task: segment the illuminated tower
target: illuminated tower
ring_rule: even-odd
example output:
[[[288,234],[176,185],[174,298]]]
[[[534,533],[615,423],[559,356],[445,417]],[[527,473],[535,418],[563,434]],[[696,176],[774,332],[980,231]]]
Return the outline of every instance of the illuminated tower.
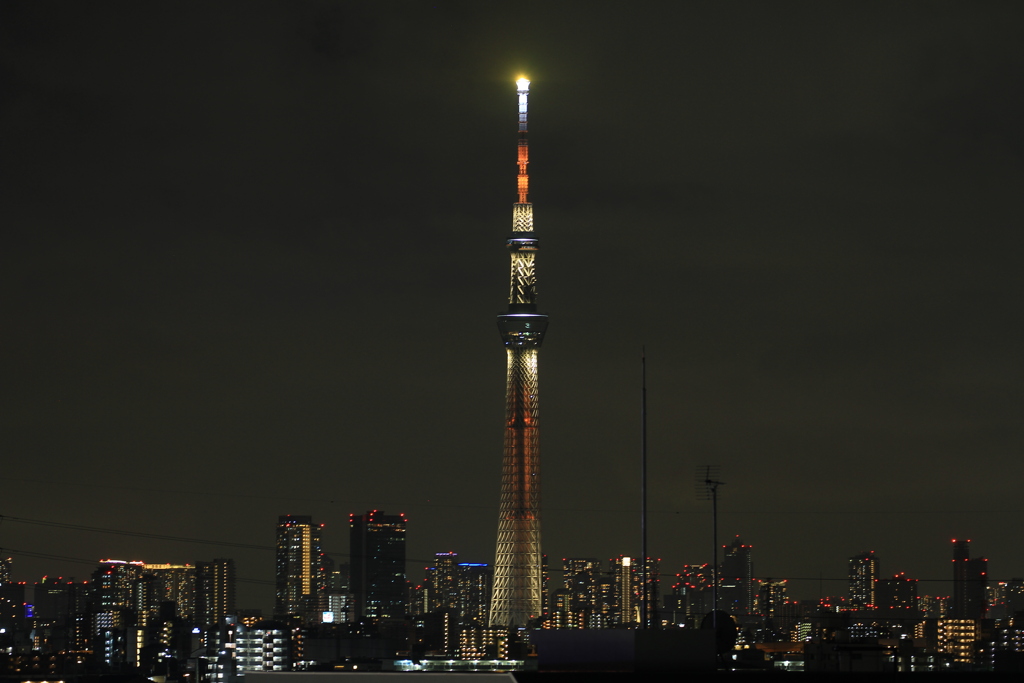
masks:
[[[547,325],[547,315],[537,314],[535,260],[538,244],[533,229],[532,205],[528,201],[528,177],[527,106],[529,81],[521,77],[517,82],[519,109],[518,168],[518,201],[514,204],[512,234],[506,242],[511,258],[510,289],[507,312],[498,316],[498,327],[507,352],[506,413],[500,509],[490,622],[492,627],[525,627],[529,621],[540,616],[542,609],[542,570],[541,566],[538,371],[538,354]]]

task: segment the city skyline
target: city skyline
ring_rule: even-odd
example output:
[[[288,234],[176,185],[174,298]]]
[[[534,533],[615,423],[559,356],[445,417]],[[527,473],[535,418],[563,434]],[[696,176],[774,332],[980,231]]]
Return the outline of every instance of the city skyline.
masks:
[[[393,662],[401,671],[418,660],[443,670],[523,667],[521,644],[506,625],[488,627],[494,566],[460,561],[455,551],[438,552],[417,586],[405,581],[406,517],[373,510],[350,518],[350,562],[337,563],[317,551],[319,526],[302,514],[280,516],[277,526],[277,605],[271,615],[232,604],[237,581],[230,558],[191,565],[116,559],[101,560],[85,583],[47,577],[30,584],[9,582],[10,559],[0,559],[0,630],[4,643],[4,666],[22,674],[74,669],[80,671],[175,673],[191,669],[205,681],[232,680],[236,672],[361,668]],[[902,573],[878,580],[878,559],[869,551],[851,557],[848,593],[801,600],[789,594],[789,579],[752,577],[752,545],[736,538],[725,547],[719,606],[730,613],[736,636],[734,652],[754,651],[726,658],[729,668],[782,668],[814,671],[836,667],[820,660],[823,653],[878,651],[877,670],[1015,671],[1024,650],[1024,579],[996,583],[986,575],[987,559],[971,557],[970,540],[951,539],[953,595],[924,594],[933,587]],[[704,627],[716,598],[710,565],[687,565],[677,575],[663,573],[660,561],[620,555],[606,561],[591,557],[544,562],[546,598],[531,638],[543,658],[551,655],[546,636],[570,637],[566,630],[591,630],[579,637],[618,640],[640,638],[622,631],[643,629],[640,602],[645,594],[663,608],[646,610],[663,637],[685,642]],[[206,666],[187,664],[198,656]],[[598,636],[593,630],[619,630]]]
[[[283,515],[278,518],[277,545],[261,548],[268,553],[278,552],[277,577],[249,571],[236,575],[234,558],[205,559],[192,557],[181,564],[153,563],[152,558],[106,559],[95,561],[75,557],[74,565],[92,567],[113,563],[150,569],[190,567],[198,580],[217,571],[221,585],[201,584],[221,592],[219,613],[231,613],[226,604],[246,613],[261,612],[266,619],[285,611],[306,617],[336,608],[328,607],[329,579],[308,576],[309,585],[318,584],[306,592],[303,600],[296,600],[284,576],[290,573],[314,572],[342,565],[355,576],[367,570],[358,568],[366,557],[384,558],[391,568],[375,574],[386,583],[394,583],[384,575],[398,566],[405,566],[405,588],[390,591],[391,619],[401,603],[414,604],[416,592],[445,558],[460,558],[459,551],[434,552],[430,558],[405,556],[406,517],[373,510],[364,514],[351,514],[344,534],[350,550],[324,548],[320,543],[325,524],[315,523],[306,515]],[[756,567],[755,545],[737,537],[721,545],[720,608],[743,619],[750,614],[760,586],[785,584],[787,599],[808,602],[823,601],[841,610],[882,609],[892,602],[891,598],[875,604],[865,599],[865,591],[884,590],[878,586],[910,582],[921,585],[919,598],[946,600],[951,614],[981,613],[989,588],[1024,581],[1020,575],[990,575],[987,571],[988,558],[972,558],[976,569],[966,571],[956,564],[969,555],[970,540],[950,539],[944,549],[954,557],[952,571],[942,576],[944,563],[923,575],[907,575],[907,571],[892,571],[906,565],[905,558],[880,558],[871,550],[849,557],[849,573],[811,577],[786,576]],[[710,575],[710,557],[682,565],[668,564],[652,555],[659,613],[669,609],[663,602],[671,587],[696,567]],[[282,529],[289,529],[297,523],[306,527],[315,539],[310,543],[321,550],[294,561],[294,568],[282,573],[282,537]],[[546,555],[545,604],[554,599],[553,594],[563,580],[577,570],[562,570],[559,562],[606,562],[594,557]],[[36,581],[78,582],[87,571],[66,575],[23,576],[11,558],[0,557],[0,575],[11,576],[13,583],[31,584]],[[233,590],[228,598],[223,584],[225,572],[230,572],[232,586],[250,589],[244,594],[254,596],[253,586],[266,586],[259,600],[235,601]],[[366,595],[363,580],[351,578],[351,588],[345,591],[355,597],[344,609],[365,612]],[[357,535],[355,530],[369,522],[386,541],[370,554],[363,549],[365,530]],[[608,558],[609,568],[603,575],[612,576],[623,559],[636,565],[639,559],[622,553]],[[459,566],[494,567],[488,562],[462,562]],[[802,583],[816,582],[816,590],[799,590]],[[69,561],[73,559],[50,554],[51,562]],[[400,555],[393,556],[395,542],[401,542]],[[885,559],[884,572],[880,568],[880,559]],[[392,539],[391,528],[400,529]],[[293,600],[286,608],[281,600]]]
[[[1022,163],[1019,36],[1024,10],[1006,5],[739,4],[620,10],[611,5],[525,3],[517,9],[438,3],[388,11],[373,3],[222,3],[204,8],[100,7],[14,1],[0,8],[6,98],[0,105],[4,158],[6,348],[3,437],[6,459],[0,547],[13,549],[17,577],[85,576],[91,568],[31,554],[79,558],[124,557],[174,563],[232,556],[240,577],[272,580],[274,559],[264,551],[17,523],[13,518],[272,547],[272,520],[291,511],[316,518],[337,550],[350,512],[381,509],[409,514],[409,558],[454,548],[466,559],[491,562],[500,472],[503,373],[491,319],[504,287],[508,255],[494,237],[506,231],[514,118],[507,91],[520,72],[531,77],[537,119],[531,168],[544,236],[543,308],[558,312],[557,343],[545,346],[545,552],[562,557],[639,556],[640,351],[647,350],[651,519],[649,553],[669,568],[709,559],[710,509],[691,494],[695,467],[721,466],[720,539],[739,535],[755,545],[755,574],[807,580],[789,591],[814,596],[817,576],[846,577],[850,555],[872,548],[882,560],[882,574],[927,578],[949,563],[949,539],[971,537],[997,579],[1024,575],[1024,553],[998,531],[1021,517],[1015,500],[1024,411],[1018,218]],[[243,583],[237,602],[264,601],[272,588]]]

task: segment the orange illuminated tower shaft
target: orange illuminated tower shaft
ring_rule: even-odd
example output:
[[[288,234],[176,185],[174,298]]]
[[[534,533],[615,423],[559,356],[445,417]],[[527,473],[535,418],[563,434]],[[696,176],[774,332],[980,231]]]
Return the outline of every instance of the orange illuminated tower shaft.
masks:
[[[547,315],[537,314],[535,261],[538,243],[533,230],[532,205],[527,201],[528,185],[527,104],[529,81],[522,77],[516,82],[519,102],[518,183],[518,202],[513,205],[513,231],[507,242],[511,260],[510,287],[507,312],[498,316],[498,327],[507,352],[506,410],[501,496],[490,622],[491,627],[515,628],[524,627],[541,615],[542,593],[540,515],[539,411],[538,397],[538,354],[547,326]]]

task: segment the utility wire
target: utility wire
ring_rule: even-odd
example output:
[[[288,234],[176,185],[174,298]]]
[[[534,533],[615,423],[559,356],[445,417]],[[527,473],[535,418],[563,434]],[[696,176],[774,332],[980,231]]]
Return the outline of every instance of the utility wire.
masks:
[[[98,527],[76,524],[0,515],[0,523],[9,522],[43,526],[78,531],[142,538],[147,538],[194,544],[199,544],[264,551],[277,551],[275,546],[251,544],[186,537],[174,536],[162,534]],[[325,554],[331,557],[349,558],[351,554],[347,552],[324,550]],[[423,563],[435,563],[437,558],[413,558],[407,557],[406,562]],[[62,559],[59,555],[52,559]],[[96,562],[86,561],[92,564]]]
[[[872,509],[828,510],[772,510],[721,510],[720,515],[815,515],[926,515],[949,514],[953,515],[976,514],[1021,514],[1024,510],[894,510]],[[179,495],[191,495],[273,500],[302,501],[308,503],[338,504],[337,500],[326,498],[311,498],[307,496],[288,496],[265,494],[247,494],[218,491],[191,491],[187,490],[114,485],[110,484],[89,484],[88,489],[101,488]],[[407,509],[424,508],[437,508],[497,510],[499,505],[482,505],[424,502],[381,505],[380,501],[362,501],[366,505],[373,505],[378,509],[392,507]],[[558,512],[620,514],[632,512],[627,508],[589,508],[544,506],[545,511]],[[84,487],[80,482],[72,482],[6,477],[4,481],[14,481],[39,484]],[[703,515],[708,513],[702,509],[682,510],[649,510],[649,514],[670,515]],[[348,501],[350,507],[359,501]]]
[[[138,532],[126,530],[112,529],[69,523],[64,523],[0,515],[0,523],[5,521],[81,531],[112,534],[125,536],[149,538],[179,542],[183,542],[261,550],[273,550],[274,548],[269,546],[223,541],[174,536],[147,532]]]

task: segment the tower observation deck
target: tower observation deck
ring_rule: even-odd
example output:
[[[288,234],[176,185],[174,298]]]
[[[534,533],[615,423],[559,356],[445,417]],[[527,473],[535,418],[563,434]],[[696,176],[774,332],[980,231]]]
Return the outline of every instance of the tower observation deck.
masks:
[[[548,324],[547,315],[537,313],[535,260],[539,244],[534,232],[532,205],[528,200],[528,179],[527,104],[530,81],[522,77],[516,82],[519,107],[518,173],[518,200],[513,206],[513,227],[506,243],[511,259],[510,286],[507,312],[498,315],[498,326],[507,354],[506,411],[500,508],[490,621],[491,627],[522,628],[541,615],[542,595],[542,566],[540,527],[540,495],[538,353]]]

